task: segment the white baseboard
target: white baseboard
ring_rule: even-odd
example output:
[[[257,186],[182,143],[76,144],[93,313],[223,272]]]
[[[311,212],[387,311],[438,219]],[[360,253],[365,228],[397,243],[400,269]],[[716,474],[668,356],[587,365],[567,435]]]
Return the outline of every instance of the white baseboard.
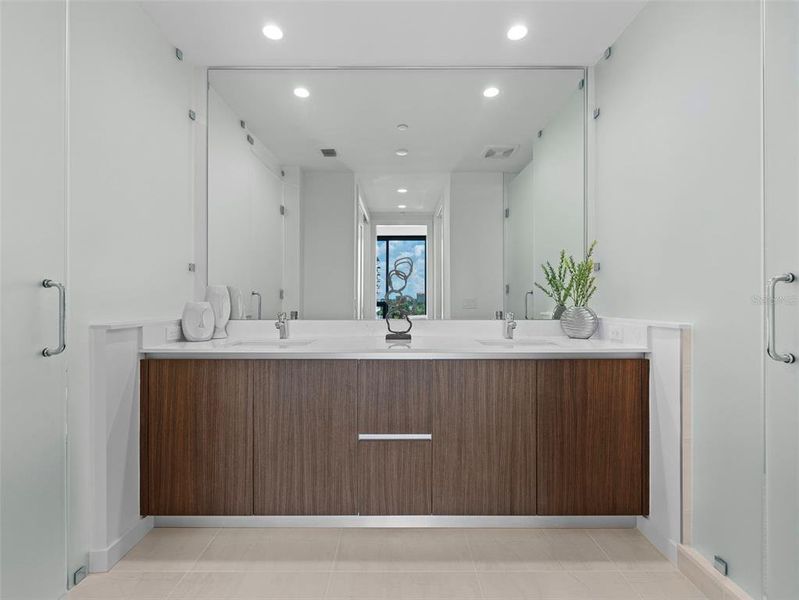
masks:
[[[644,517],[637,517],[637,528],[657,549],[673,563],[677,564],[678,556],[678,542],[670,539],[655,527],[650,520]]]
[[[678,568],[706,597],[721,600],[754,600],[749,595],[731,580],[717,571],[709,561],[694,548],[679,544],[678,551]]]
[[[137,524],[106,548],[101,550],[91,550],[89,554],[89,573],[105,572],[109,570],[147,534],[155,526],[155,519],[151,516],[140,518]]]
[[[536,528],[634,528],[636,524],[636,517],[613,517],[576,516],[564,517],[531,516],[337,516],[155,516],[155,527],[365,527],[457,527],[461,528],[476,527]]]

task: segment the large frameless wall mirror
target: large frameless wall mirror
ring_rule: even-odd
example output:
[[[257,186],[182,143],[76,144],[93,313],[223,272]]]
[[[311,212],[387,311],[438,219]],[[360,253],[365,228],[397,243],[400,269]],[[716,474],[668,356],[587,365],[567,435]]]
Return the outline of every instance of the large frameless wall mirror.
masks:
[[[557,261],[562,248],[577,257],[585,251],[585,106],[583,69],[213,69],[208,72],[208,282],[227,285],[243,298],[243,317],[273,319],[277,313],[295,311],[301,319],[383,319],[391,300],[401,297],[411,318],[493,319],[499,311],[513,312],[517,319],[550,319],[554,305],[534,284],[543,281],[540,264]]]

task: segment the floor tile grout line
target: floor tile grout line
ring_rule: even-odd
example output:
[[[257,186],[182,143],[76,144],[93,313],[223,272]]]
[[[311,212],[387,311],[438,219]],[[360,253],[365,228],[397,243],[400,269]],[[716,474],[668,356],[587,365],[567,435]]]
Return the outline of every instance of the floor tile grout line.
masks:
[[[470,558],[472,565],[475,578],[478,586],[478,590],[480,594],[480,598],[483,600],[486,600],[486,595],[481,582],[473,549],[469,538],[468,531],[463,531],[463,535],[465,539]]]
[[[585,531],[588,536],[594,544],[607,559],[611,563],[612,563],[616,570],[620,571],[620,567],[618,564],[609,554],[596,539],[593,535],[590,529],[586,529]]]
[[[191,566],[187,571],[185,571],[177,583],[166,597],[166,600],[169,600],[173,598],[176,591],[187,576],[196,566],[203,555],[208,549],[219,534],[221,530],[220,528],[216,528],[216,530],[208,541]]]
[[[330,569],[327,580],[323,596],[321,597],[324,599],[328,598],[330,587],[332,577],[334,572],[336,572],[336,566],[341,545],[343,536],[343,529],[339,529],[336,547]]]
[[[616,571],[621,572],[621,568],[618,562],[610,556],[610,555],[598,540],[595,538],[594,533],[595,530],[588,529],[586,531],[592,540],[600,550],[614,566]]]
[[[643,592],[639,592],[632,584],[629,580],[624,571],[620,571],[620,573],[623,579],[633,590],[636,594],[638,596],[639,600],[646,600],[644,595]]]

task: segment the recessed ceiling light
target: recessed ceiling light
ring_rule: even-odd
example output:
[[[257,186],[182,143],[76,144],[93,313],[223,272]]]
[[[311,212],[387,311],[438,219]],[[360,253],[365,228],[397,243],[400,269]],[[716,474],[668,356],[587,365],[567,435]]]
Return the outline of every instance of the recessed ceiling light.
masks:
[[[522,24],[516,24],[510,28],[507,32],[507,37],[509,40],[516,41],[523,39],[527,35],[528,31],[527,27]]]
[[[284,36],[283,32],[281,28],[275,24],[269,23],[264,26],[262,30],[264,36],[269,39],[275,41],[281,40]]]
[[[398,193],[403,194],[407,193],[409,191],[405,188],[398,188],[397,191]]]
[[[401,123],[396,126],[398,130],[402,131],[406,131],[409,127],[408,125],[404,123]]]
[[[403,209],[407,208],[407,206],[403,204],[401,204],[396,206],[398,207],[396,208]]]
[[[307,98],[311,95],[310,94],[309,90],[303,87],[296,87],[293,92],[296,97],[300,98]]]
[[[397,149],[395,152],[396,155],[402,157],[409,155],[407,154],[409,153],[407,149],[401,148],[402,149]]]
[[[483,92],[484,97],[488,98],[492,98],[497,96],[500,92],[498,88],[494,87],[487,87]]]

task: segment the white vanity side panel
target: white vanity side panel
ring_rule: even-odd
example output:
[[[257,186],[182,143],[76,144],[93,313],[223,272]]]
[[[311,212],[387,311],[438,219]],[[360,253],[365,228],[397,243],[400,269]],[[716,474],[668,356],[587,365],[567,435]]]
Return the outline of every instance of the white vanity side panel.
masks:
[[[681,399],[682,389],[681,330],[654,327],[649,329],[650,357],[649,407],[650,427],[649,442],[650,512],[649,517],[637,517],[637,527],[655,546],[673,562],[677,561],[677,548],[681,541]]]
[[[153,527],[153,518],[140,518],[139,449],[139,416],[140,412],[139,365],[139,350],[142,340],[141,327],[127,327],[116,329],[91,329],[92,380],[92,527],[89,566],[91,572],[107,571],[115,563]]]

